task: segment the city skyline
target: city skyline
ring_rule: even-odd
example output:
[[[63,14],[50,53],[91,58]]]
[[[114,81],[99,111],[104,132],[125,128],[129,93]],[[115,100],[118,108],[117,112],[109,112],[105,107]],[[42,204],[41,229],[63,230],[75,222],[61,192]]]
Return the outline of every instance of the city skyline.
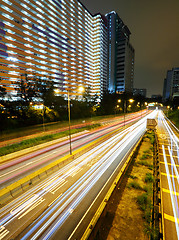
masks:
[[[177,0],[167,1],[169,0],[151,2],[135,1],[130,0],[124,1],[118,0],[113,0],[109,2],[105,0],[93,1],[81,0],[82,3],[94,14],[98,12],[105,14],[113,10],[117,12],[119,16],[129,28],[132,34],[131,37],[131,42],[135,50],[135,60],[134,83],[134,88],[147,88],[147,96],[149,97],[153,94],[162,94],[163,88],[163,83],[167,70],[179,66],[179,57],[177,49],[179,38],[178,24],[179,20],[178,10],[179,6],[179,1]]]

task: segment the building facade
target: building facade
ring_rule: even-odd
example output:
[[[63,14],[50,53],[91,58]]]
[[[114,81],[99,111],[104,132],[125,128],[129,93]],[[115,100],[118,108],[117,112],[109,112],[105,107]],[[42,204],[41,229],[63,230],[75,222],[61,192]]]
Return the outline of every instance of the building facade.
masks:
[[[146,99],[147,93],[147,89],[143,89],[133,88],[133,95],[135,96],[139,95],[145,97]]]
[[[1,0],[0,5],[0,70],[1,84],[5,86],[12,99],[17,99],[18,86],[18,82],[27,75],[31,77],[37,76],[44,80],[50,79],[54,84],[55,88],[59,89],[59,94],[66,97],[68,90],[72,98],[79,95],[77,88],[81,85],[85,88],[90,88],[91,95],[97,95],[100,99],[107,86],[107,24],[104,17],[99,14],[93,16],[80,1],[76,0],[15,0]]]
[[[113,11],[105,15],[107,19],[108,25],[108,88],[109,92],[118,92],[116,93],[125,92],[131,92],[133,91],[134,69],[134,57],[135,53],[134,49],[130,43],[130,34],[131,34],[128,28],[123,22],[115,11]]]
[[[168,70],[167,73],[167,75],[165,79],[164,78],[163,94],[163,100],[165,101],[173,98],[173,96],[179,93],[179,68],[172,68],[172,70]]]

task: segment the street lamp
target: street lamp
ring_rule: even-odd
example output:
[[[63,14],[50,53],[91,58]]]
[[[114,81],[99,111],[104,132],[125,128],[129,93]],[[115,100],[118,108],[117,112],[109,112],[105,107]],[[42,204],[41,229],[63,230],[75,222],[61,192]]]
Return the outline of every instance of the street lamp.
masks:
[[[124,100],[124,127],[125,125],[125,113],[127,113],[127,101],[130,101],[128,102],[132,103],[136,100],[132,99],[127,100]]]
[[[42,113],[43,125],[43,132],[45,132],[44,118],[44,104],[41,104],[40,107],[42,109]]]
[[[69,134],[70,148],[70,155],[72,155],[72,151],[71,138],[71,114],[70,116],[71,112],[70,107],[70,102],[69,89],[68,92],[68,113],[69,127]],[[83,86],[80,86],[77,90],[78,92],[83,93],[85,90]]]
[[[69,136],[70,150],[70,155],[72,155],[72,151],[71,136],[71,116],[70,101],[70,95],[69,90],[67,90],[68,102],[68,118],[69,132]],[[85,89],[83,86],[81,86],[77,88],[77,91],[81,93],[82,93],[86,90]],[[57,95],[58,93],[59,95],[60,91],[59,89],[55,89],[54,91]]]
[[[70,149],[70,155],[72,155],[72,151],[71,136],[71,116],[70,101],[70,95],[69,90],[67,90],[68,102],[68,119],[69,131],[69,135]],[[83,86],[81,86],[77,89],[79,93],[80,91],[81,93],[85,91],[83,90],[85,90]],[[59,89],[55,89],[54,91],[57,95],[58,93],[59,95],[60,91]]]

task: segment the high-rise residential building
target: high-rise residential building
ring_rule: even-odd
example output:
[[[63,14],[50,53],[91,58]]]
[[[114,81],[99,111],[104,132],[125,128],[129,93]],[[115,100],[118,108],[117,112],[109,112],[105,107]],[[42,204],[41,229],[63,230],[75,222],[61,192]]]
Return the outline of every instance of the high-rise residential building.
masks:
[[[6,87],[13,100],[17,98],[18,86],[17,82],[27,74],[32,77],[35,75],[39,77],[43,80],[49,79],[54,82],[55,88],[59,89],[60,95],[66,97],[68,90],[72,98],[78,95],[77,87],[81,85],[86,88],[90,87],[91,95],[97,95],[100,99],[107,86],[107,24],[105,18],[100,14],[93,16],[80,1],[76,0],[18,0],[0,0],[0,76],[2,81],[0,83]]]
[[[92,52],[92,82],[93,86],[92,89],[92,93],[93,97],[95,95],[102,96],[107,89],[107,58],[108,60],[107,51],[107,21],[105,17],[100,14],[96,14],[93,18],[93,38],[92,47],[93,45]]]
[[[167,75],[165,79],[164,78],[163,94],[163,100],[165,101],[169,99],[172,99],[173,95],[177,93],[179,93],[179,68],[172,68],[172,70],[168,70],[167,73]]]
[[[132,92],[133,90],[134,68],[134,57],[135,53],[134,49],[130,43],[130,35],[131,33],[127,26],[126,26],[115,11],[113,11],[105,15],[107,19],[108,25],[108,90],[111,92]]]

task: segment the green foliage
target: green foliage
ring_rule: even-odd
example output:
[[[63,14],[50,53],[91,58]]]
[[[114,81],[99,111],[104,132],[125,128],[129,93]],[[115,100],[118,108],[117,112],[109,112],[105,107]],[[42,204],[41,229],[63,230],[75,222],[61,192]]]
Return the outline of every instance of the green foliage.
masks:
[[[145,180],[146,183],[150,183],[154,182],[154,179],[152,174],[150,173],[146,173]]]
[[[144,160],[152,157],[152,155],[148,153],[146,153],[144,152],[142,156],[139,158],[142,160]]]
[[[129,175],[129,178],[133,179],[137,179],[137,177],[133,175]]]
[[[168,117],[179,129],[179,110],[177,109],[178,110],[169,111],[168,116]]]
[[[36,145],[44,143],[48,141],[54,140],[62,137],[67,136],[69,135],[69,131],[64,131],[59,133],[47,135],[41,137],[37,137],[32,139],[25,140],[19,143],[16,143],[9,146],[7,146],[0,148],[0,156],[3,156],[14,152],[19,151],[26,148],[32,147]],[[88,126],[76,129],[71,129],[71,134],[77,133],[83,131],[87,129],[87,130],[99,127],[101,125],[99,124],[93,124]]]
[[[143,193],[142,195],[137,196],[137,201],[140,207],[143,211],[146,209],[148,200],[148,194],[147,193]]]
[[[137,181],[133,181],[129,183],[128,186],[130,188],[138,189],[141,190],[142,188],[138,182]]]
[[[155,139],[155,134],[152,130],[150,133],[149,131],[146,135],[146,138],[149,138],[152,145],[153,143],[154,145]]]
[[[153,166],[147,161],[141,160],[143,161],[138,161],[138,165],[139,164],[143,166],[151,167],[153,170]]]

